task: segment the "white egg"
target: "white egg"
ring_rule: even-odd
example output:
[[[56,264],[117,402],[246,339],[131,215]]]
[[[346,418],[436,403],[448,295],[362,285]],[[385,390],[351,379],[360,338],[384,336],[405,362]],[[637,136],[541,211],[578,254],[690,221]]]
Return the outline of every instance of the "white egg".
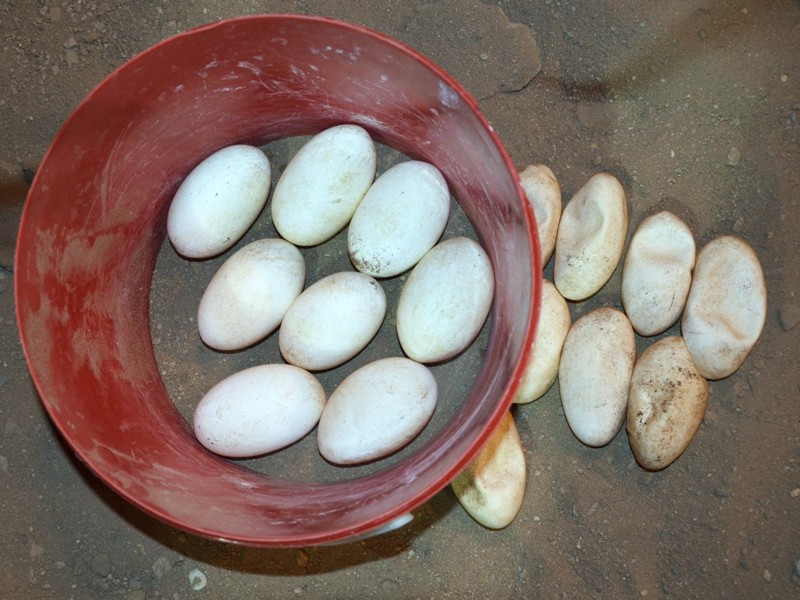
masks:
[[[525,456],[517,428],[511,413],[507,412],[486,443],[466,469],[453,480],[451,486],[462,507],[480,524],[490,529],[502,529],[512,522],[521,508],[526,488],[526,465]]]
[[[187,258],[205,258],[218,255],[235,244],[255,221],[266,202],[270,188],[271,172],[269,160],[259,148],[246,145],[234,145],[222,149],[209,156],[194,168],[179,187],[170,204],[167,221],[168,236],[176,251]]]
[[[645,350],[636,362],[631,379],[627,411],[627,431],[631,447],[638,463],[647,470],[660,470],[674,462],[687,448],[700,426],[707,408],[708,384],[695,365],[682,338],[678,336],[671,336],[659,340]]]
[[[690,288],[695,260],[695,243],[691,230],[678,216],[663,210],[645,219],[639,224],[630,241],[624,263],[622,275],[621,298],[626,313],[635,331],[643,336],[652,336],[663,332],[679,320]]]
[[[554,282],[559,291],[566,299],[576,301],[584,300],[599,291],[612,275],[622,255],[628,225],[627,204],[624,190],[616,178],[607,173],[601,173],[593,176],[575,193],[562,212],[556,244],[554,263]]]
[[[290,306],[285,315],[279,331],[279,346],[281,354],[287,362],[309,370],[324,370],[340,365],[359,353],[370,341],[380,328],[386,312],[386,295],[380,283],[368,275],[356,272],[338,272],[320,279],[301,293]]]
[[[562,210],[562,199],[560,185],[552,170],[545,165],[528,165],[520,174],[520,179],[527,198],[533,208],[536,220],[541,250],[541,257],[542,267],[546,266],[554,251]]]
[[[349,227],[347,243],[351,261],[357,270],[376,277],[391,277],[412,268],[438,240],[445,228],[450,210],[450,196],[446,181],[437,168],[430,164],[420,161],[407,161],[393,166],[376,179],[356,210]]]
[[[346,226],[374,179],[376,166],[376,153],[374,144],[367,131],[357,125],[345,124],[332,127],[314,136],[296,153],[278,180],[271,203],[271,212],[274,225],[281,236],[298,246],[313,246],[328,240]]]
[[[212,348],[227,351],[241,349],[263,339],[278,327],[290,305],[302,290],[305,279],[305,265],[302,255],[296,247],[281,238],[258,240],[243,247],[227,259],[208,284],[199,304],[197,322],[201,339]]]
[[[437,402],[438,387],[435,377],[427,367],[404,357],[391,357],[378,360],[361,367],[344,379],[332,394],[321,416],[317,436],[319,451],[324,458],[335,464],[355,464],[373,460],[387,455],[403,447],[413,440],[430,420]]]
[[[543,280],[541,309],[538,327],[531,354],[525,369],[522,382],[513,403],[529,403],[543,396],[553,384],[558,376],[559,362],[563,345],[571,325],[571,318],[567,302],[549,280]]]
[[[629,386],[636,356],[635,335],[628,319],[621,311],[605,306],[583,316],[573,324],[564,343],[559,366],[559,385],[563,409],[569,425],[576,437],[586,445],[597,447],[607,444],[615,437],[625,418]]]
[[[457,237],[440,242],[425,255],[413,269],[403,287],[397,308],[396,321],[399,340],[406,355],[419,362],[426,363],[442,361],[454,357],[469,346],[478,334],[489,313],[494,291],[493,270],[488,256],[478,243],[466,237]]]
[[[318,421],[325,405],[325,392],[315,377],[303,369],[286,364],[272,364],[252,367],[231,375],[211,388],[199,403],[194,413],[194,432],[201,444],[215,453],[229,457],[251,457],[275,451],[290,445],[302,438],[314,428]]]
[[[708,243],[698,254],[692,284],[681,323],[682,335],[696,365],[705,378],[712,380],[718,380],[733,374],[741,365],[752,350],[760,336],[765,321],[767,305],[767,294],[764,276],[758,257],[749,244],[740,238],[733,236],[721,236]]]

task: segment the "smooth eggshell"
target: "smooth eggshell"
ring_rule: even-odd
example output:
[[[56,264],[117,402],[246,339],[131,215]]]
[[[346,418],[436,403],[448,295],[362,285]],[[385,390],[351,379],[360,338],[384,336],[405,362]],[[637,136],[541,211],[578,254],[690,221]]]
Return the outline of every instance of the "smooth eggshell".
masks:
[[[741,365],[752,350],[760,335],[765,321],[767,304],[767,294],[763,272],[758,257],[748,243],[736,236],[723,236],[710,241],[698,254],[692,284],[681,323],[681,331],[689,351],[700,372],[709,380],[718,380],[733,374]]]
[[[356,269],[372,276],[385,278],[399,274],[413,267],[426,252],[432,248],[444,231],[450,211],[450,194],[444,178],[437,168],[423,161],[406,161],[393,166],[376,179],[357,208],[349,226],[347,244],[351,260]]]
[[[486,443],[466,469],[455,478],[451,484],[453,490],[462,507],[480,524],[490,529],[502,529],[512,522],[521,508],[526,488],[526,464],[524,452],[515,422],[511,413],[507,412],[502,419]]]
[[[402,290],[397,308],[396,321],[399,340],[404,351],[409,357],[423,363],[437,362],[454,357],[469,346],[478,334],[489,313],[494,290],[494,283],[492,267],[488,256],[478,243],[466,237],[457,237],[440,242],[423,257],[411,272]]]
[[[290,305],[302,290],[305,279],[305,265],[302,255],[296,247],[282,239],[273,238],[259,240],[246,245],[227,259],[208,284],[199,304],[197,322],[201,339],[212,348],[227,351],[241,349],[263,339],[278,327]]]
[[[543,279],[541,310],[537,332],[533,343],[531,355],[525,369],[522,382],[513,403],[529,403],[543,396],[553,384],[558,376],[560,357],[564,342],[571,325],[571,318],[567,302],[559,293],[552,282]]]
[[[199,403],[194,413],[194,432],[201,444],[215,453],[229,457],[251,457],[275,451],[294,443],[311,431],[317,423],[325,405],[325,393],[321,385],[313,375],[297,367],[283,364],[272,364],[252,367],[231,375],[211,388]]]
[[[542,267],[546,266],[554,251],[562,210],[562,199],[560,186],[556,177],[552,170],[545,165],[528,165],[520,174],[520,180],[528,200],[532,206],[536,219],[541,250]]]
[[[634,232],[627,250],[622,273],[621,299],[627,315],[635,331],[643,336],[651,336],[664,332],[678,320],[682,312],[690,289],[695,259],[695,243],[691,230],[682,220],[670,212],[662,211],[643,220]]]
[[[345,362],[357,354],[365,347],[378,331],[386,313],[386,295],[381,285],[370,276],[356,272],[338,272],[320,279],[301,293],[290,306],[285,315],[279,331],[279,346],[281,354],[287,362],[309,370],[322,370],[332,368]]]
[[[312,137],[293,157],[278,180],[271,203],[271,212],[274,225],[280,235],[289,241],[300,246],[310,246],[319,244],[331,238],[346,226],[374,179],[376,166],[376,153],[373,141],[362,127],[350,123],[331,127]]]
[[[559,366],[559,385],[563,409],[569,425],[576,437],[586,445],[597,447],[605,445],[613,439],[621,427],[626,413],[628,390],[636,356],[635,335],[628,319],[621,311],[607,306],[595,310],[578,319],[572,326],[564,343]]]
[[[575,301],[584,300],[599,291],[612,275],[622,255],[628,224],[626,195],[623,188],[616,178],[606,172],[592,176],[575,194],[562,211],[556,243],[554,263],[554,283],[563,297]]]
[[[627,431],[631,447],[638,463],[647,470],[661,470],[677,459],[686,449],[700,426],[707,408],[708,384],[696,367],[681,336],[671,336],[659,340],[645,350],[636,362],[630,383],[627,413]]]
[[[168,211],[167,226],[168,237],[178,253],[188,258],[205,258],[218,255],[234,245],[255,221],[265,204],[269,193],[271,178],[271,170],[269,160],[259,148],[245,145],[234,145],[222,149],[212,154],[196,166],[183,181],[173,198]]]
[[[331,395],[320,420],[317,436],[319,450],[323,457],[334,464],[354,464],[374,460],[400,449],[416,437],[429,421],[436,406],[438,390],[436,379],[427,367],[404,357],[390,357],[367,364],[346,377]]]

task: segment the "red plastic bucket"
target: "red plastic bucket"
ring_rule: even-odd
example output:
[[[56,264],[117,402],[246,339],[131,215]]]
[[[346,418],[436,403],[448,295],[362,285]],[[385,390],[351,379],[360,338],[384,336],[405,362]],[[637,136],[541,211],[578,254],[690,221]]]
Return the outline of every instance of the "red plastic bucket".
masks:
[[[53,422],[83,461],[111,488],[145,511],[181,529],[204,536],[258,546],[298,546],[333,542],[372,532],[423,503],[449,483],[472,458],[510,406],[539,314],[540,265],[534,218],[507,153],[475,103],[453,79],[417,52],[381,34],[330,19],[292,15],[261,15],[223,21],[177,35],[145,51],[115,71],[86,98],[58,133],[36,176],[21,220],[16,257],[15,282],[17,315],[27,361],[38,392]],[[165,235],[166,208],[179,183],[200,160],[221,147],[236,143],[261,145],[278,138],[311,133],[344,122],[362,124],[378,142],[439,166],[493,261],[496,281],[492,328],[481,372],[454,418],[417,452],[371,475],[337,483],[307,483],[268,477],[212,454],[200,446],[168,396],[155,361],[148,323],[149,293],[154,264]]]

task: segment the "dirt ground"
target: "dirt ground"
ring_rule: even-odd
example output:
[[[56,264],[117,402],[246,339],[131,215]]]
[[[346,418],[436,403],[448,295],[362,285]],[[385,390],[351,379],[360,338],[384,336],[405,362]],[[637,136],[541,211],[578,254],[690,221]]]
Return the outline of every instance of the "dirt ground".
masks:
[[[0,6],[0,502],[0,597],[8,599],[361,598],[800,598],[800,325],[800,211],[800,4],[791,0],[717,2],[690,0],[643,3],[627,0],[589,2],[448,0],[368,2],[364,0],[284,1],[5,0]],[[91,89],[128,58],[176,32],[222,18],[261,12],[321,13],[378,29],[422,51],[459,79],[476,98],[519,168],[535,162],[550,165],[560,180],[565,202],[593,172],[610,171],[622,181],[629,198],[631,230],[645,215],[666,207],[689,223],[700,246],[721,233],[739,234],[757,250],[765,272],[770,302],[762,338],[739,372],[712,385],[708,413],[694,441],[679,461],[660,473],[645,472],[635,463],[624,430],[603,449],[586,448],[569,432],[555,387],[539,401],[513,410],[527,457],[528,489],[521,513],[505,531],[488,531],[470,519],[447,488],[418,510],[407,527],[375,538],[334,547],[275,550],[245,548],[204,540],[176,530],[136,510],[95,479],[51,426],[29,377],[15,322],[12,275],[16,230],[26,191],[43,155],[64,120]],[[571,307],[573,318],[601,305],[619,306],[620,268],[601,294]],[[179,387],[179,365],[161,364],[168,384]],[[192,589],[197,569],[208,579],[204,588]],[[164,356],[181,351],[163,341]],[[463,377],[468,377],[475,364],[465,363]]]

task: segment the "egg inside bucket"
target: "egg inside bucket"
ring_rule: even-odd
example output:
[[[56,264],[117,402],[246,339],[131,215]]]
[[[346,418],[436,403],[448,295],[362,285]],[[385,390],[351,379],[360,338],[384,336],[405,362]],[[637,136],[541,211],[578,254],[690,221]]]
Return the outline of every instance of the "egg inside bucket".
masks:
[[[295,15],[259,15],[219,22],[178,35],[152,47],[118,69],[85,99],[60,131],[37,172],[21,222],[15,269],[16,306],[23,346],[37,390],[54,424],[77,454],[105,483],[139,508],[172,525],[195,534],[257,546],[300,546],[344,540],[374,531],[424,503],[463,470],[504,415],[516,391],[538,316],[540,265],[533,215],[519,184],[514,165],[471,97],[447,74],[414,51],[381,34],[330,19]],[[363,126],[377,142],[438,167],[492,262],[496,284],[490,326],[475,382],[446,380],[453,402],[448,417],[410,452],[364,472],[349,471],[329,480],[304,480],[288,468],[266,473],[212,454],[198,443],[167,389],[169,370],[183,364],[179,377],[199,378],[203,372],[194,345],[181,345],[165,360],[157,361],[153,346],[169,336],[169,324],[150,323],[150,293],[156,260],[164,245],[168,204],[183,179],[206,155],[231,144],[265,145],[278,140],[313,134],[341,122]],[[179,280],[192,280],[200,262],[184,261]],[[232,354],[217,357],[223,366]],[[197,302],[205,285],[198,281]]]

